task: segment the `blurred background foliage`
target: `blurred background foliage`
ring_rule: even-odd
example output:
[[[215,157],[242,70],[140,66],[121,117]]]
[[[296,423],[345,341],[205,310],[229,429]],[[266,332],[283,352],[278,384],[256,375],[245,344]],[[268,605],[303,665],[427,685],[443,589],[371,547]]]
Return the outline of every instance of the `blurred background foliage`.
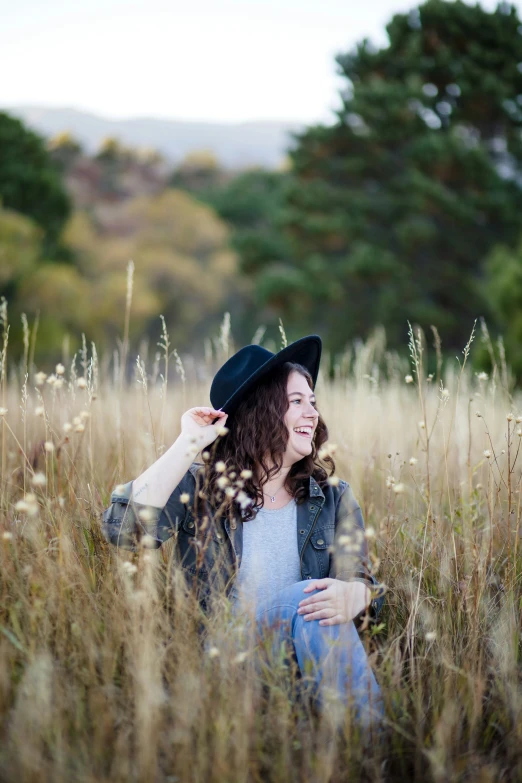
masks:
[[[502,2],[493,13],[459,1],[430,0],[411,11],[395,15],[388,25],[389,46],[377,49],[367,39],[336,59],[344,83],[335,122],[308,127],[291,142],[287,158],[278,170],[225,170],[210,150],[195,151],[175,167],[153,150],[126,149],[117,139],[107,139],[95,155],[87,155],[67,132],[45,142],[7,114],[0,114],[0,293],[9,299],[11,322],[20,324],[21,313],[40,318],[37,358],[55,357],[67,334],[76,348],[83,332],[103,350],[122,334],[126,292],[126,265],[131,258],[136,265],[130,338],[158,340],[161,314],[165,316],[172,342],[180,350],[200,354],[204,337],[230,312],[237,345],[249,342],[261,322],[275,339],[280,316],[290,339],[316,331],[334,353],[383,324],[389,348],[403,348],[407,342],[407,319],[428,331],[435,324],[446,350],[463,349],[476,317],[484,316],[493,334],[503,334],[516,373],[522,377],[522,358],[517,350],[522,333],[522,24],[515,8]],[[21,329],[13,328],[10,342],[21,352]],[[478,347],[476,365],[488,361]]]

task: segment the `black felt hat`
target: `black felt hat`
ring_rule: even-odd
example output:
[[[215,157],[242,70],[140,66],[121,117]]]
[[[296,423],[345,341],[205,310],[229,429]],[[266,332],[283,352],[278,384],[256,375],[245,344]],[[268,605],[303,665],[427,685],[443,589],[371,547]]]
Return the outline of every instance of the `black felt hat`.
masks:
[[[220,409],[229,414],[233,413],[247,393],[265,376],[286,362],[294,362],[303,365],[310,373],[315,388],[318,374],[322,347],[321,338],[317,335],[310,335],[291,344],[275,354],[259,345],[247,345],[229,358],[216,374],[211,385],[210,398],[212,405],[215,409]]]

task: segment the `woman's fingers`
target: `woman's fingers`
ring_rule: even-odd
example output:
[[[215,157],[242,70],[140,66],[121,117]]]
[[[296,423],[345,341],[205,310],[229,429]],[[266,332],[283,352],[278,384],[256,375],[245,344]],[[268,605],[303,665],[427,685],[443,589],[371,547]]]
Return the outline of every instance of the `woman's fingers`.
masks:
[[[319,601],[302,606],[298,607],[298,614],[307,614],[311,612],[331,606],[331,602],[323,600]]]
[[[331,618],[320,620],[319,625],[324,626],[329,626],[346,623],[347,622],[346,618],[339,614],[338,614]]]
[[[338,615],[337,609],[329,608],[323,608],[323,609],[309,613],[304,616],[304,620],[306,621],[328,619],[334,617]]]

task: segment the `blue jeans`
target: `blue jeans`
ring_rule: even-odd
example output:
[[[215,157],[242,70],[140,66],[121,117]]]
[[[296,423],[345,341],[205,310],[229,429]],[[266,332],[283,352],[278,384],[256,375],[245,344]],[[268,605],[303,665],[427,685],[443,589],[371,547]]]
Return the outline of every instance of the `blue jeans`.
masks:
[[[304,616],[297,613],[300,601],[320,591],[302,592],[310,581],[301,581],[276,593],[274,597],[255,608],[255,630],[260,647],[266,650],[268,641],[268,652],[273,656],[277,656],[283,645],[288,645],[295,656],[302,678],[311,685],[319,707],[330,711],[336,702],[343,715],[349,705],[353,705],[357,722],[364,727],[378,724],[383,716],[383,709],[381,693],[372,671],[363,645],[353,622],[328,626],[319,626],[319,620],[305,621]]]

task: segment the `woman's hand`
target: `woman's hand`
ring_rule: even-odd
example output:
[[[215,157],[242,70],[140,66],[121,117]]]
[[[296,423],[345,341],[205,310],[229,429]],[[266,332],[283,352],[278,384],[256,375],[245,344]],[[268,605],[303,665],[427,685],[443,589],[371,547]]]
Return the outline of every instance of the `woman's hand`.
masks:
[[[352,620],[363,611],[370,604],[371,594],[369,587],[360,581],[346,582],[337,579],[325,578],[312,580],[302,592],[306,593],[318,589],[322,591],[300,601],[298,614],[305,615],[305,621],[314,620],[320,620],[320,625],[332,625],[346,623]]]
[[[193,437],[199,448],[203,448],[211,444],[217,438],[219,428],[225,425],[228,414],[220,410],[216,410],[210,407],[195,407],[185,412],[181,419],[181,431],[184,436],[189,438]],[[219,420],[214,424],[211,423],[217,418]]]

